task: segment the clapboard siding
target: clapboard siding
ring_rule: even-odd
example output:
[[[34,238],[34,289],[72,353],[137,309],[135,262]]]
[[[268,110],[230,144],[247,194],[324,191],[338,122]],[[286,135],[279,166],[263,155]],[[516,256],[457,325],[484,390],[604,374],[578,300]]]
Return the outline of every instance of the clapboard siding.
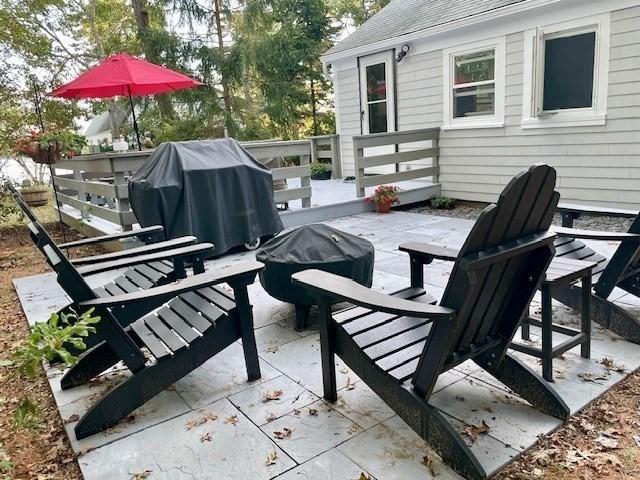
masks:
[[[506,35],[505,80],[505,124],[503,128],[443,130],[440,137],[440,179],[443,195],[468,200],[493,201],[514,173],[536,162],[546,162],[556,167],[559,176],[558,187],[565,201],[599,204],[635,209],[640,207],[640,6],[612,12],[606,124],[601,126],[548,129],[522,129],[524,42],[523,31]],[[397,116],[398,131],[442,126],[443,119],[443,54],[441,50],[411,53],[396,66]],[[361,131],[356,70],[338,74],[336,89],[343,96],[352,95],[355,100],[341,105],[339,110],[343,148],[344,172],[353,173],[353,156],[350,136]]]

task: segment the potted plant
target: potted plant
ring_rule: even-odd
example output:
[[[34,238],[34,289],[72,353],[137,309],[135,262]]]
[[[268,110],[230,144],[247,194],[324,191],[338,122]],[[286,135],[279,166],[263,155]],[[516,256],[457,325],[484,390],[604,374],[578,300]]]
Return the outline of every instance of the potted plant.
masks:
[[[367,198],[367,201],[375,204],[377,213],[389,213],[393,204],[399,204],[399,199],[398,194],[399,188],[395,186],[386,185],[382,185],[377,187],[373,195]]]
[[[19,154],[31,157],[36,163],[47,164],[51,164],[61,160],[63,156],[70,158],[81,151],[86,144],[85,138],[69,130],[60,130],[44,133],[32,131],[27,135],[19,138],[16,143],[15,150]]]
[[[329,180],[331,177],[331,170],[330,166],[324,163],[316,162],[310,164],[311,178],[315,180]]]
[[[33,207],[46,205],[48,203],[49,195],[49,190],[47,184],[40,182],[36,182],[32,183],[26,180],[22,187],[21,186],[20,192],[23,198],[28,205]]]

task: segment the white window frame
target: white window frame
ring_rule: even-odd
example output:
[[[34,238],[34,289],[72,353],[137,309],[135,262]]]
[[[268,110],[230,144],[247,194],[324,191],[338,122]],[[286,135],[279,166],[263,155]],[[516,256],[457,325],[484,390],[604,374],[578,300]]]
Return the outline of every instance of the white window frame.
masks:
[[[393,67],[393,50],[387,51],[359,58],[360,93],[361,111],[361,127],[363,134],[369,134],[369,111],[367,97],[367,86],[366,71],[367,67],[380,64],[385,64],[386,98],[372,103],[379,103],[386,102],[387,110],[387,132],[391,132],[396,131],[396,124],[395,120],[396,114],[395,81]]]
[[[523,129],[569,127],[606,125],[610,39],[610,13],[588,17],[565,22],[539,27],[525,31],[524,45],[523,114],[521,125]],[[544,39],[552,39],[587,33],[596,32],[594,59],[594,78],[592,107],[548,111],[542,111],[544,80]]]
[[[443,91],[444,104],[443,109],[443,130],[478,128],[499,128],[504,126],[505,106],[505,57],[506,43],[505,36],[499,37],[443,50],[443,70],[444,74]],[[493,49],[495,53],[494,75],[495,97],[494,111],[493,115],[482,115],[457,118],[453,118],[453,95],[455,74],[454,57],[479,52]]]

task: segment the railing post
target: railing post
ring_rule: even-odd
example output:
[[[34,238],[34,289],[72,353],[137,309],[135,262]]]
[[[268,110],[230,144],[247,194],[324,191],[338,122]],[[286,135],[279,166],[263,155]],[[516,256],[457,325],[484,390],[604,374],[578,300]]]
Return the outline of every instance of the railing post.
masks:
[[[310,175],[301,177],[301,186],[302,188],[311,186]],[[310,155],[300,155],[300,164],[301,166],[310,164]],[[302,208],[307,208],[311,207],[311,197],[302,197]]]
[[[330,136],[330,142],[332,158],[332,178],[337,179],[342,177],[341,161],[340,144],[340,138],[338,134],[334,134]]]
[[[356,193],[357,197],[361,198],[365,196],[365,188],[361,184],[364,177],[364,169],[361,165],[361,160],[364,155],[363,149],[359,145],[357,139],[354,138],[354,157],[355,175]]]
[[[115,194],[116,196],[116,204],[120,218],[120,225],[123,231],[128,231],[132,230],[132,225],[125,223],[122,213],[130,210],[130,203],[128,198],[121,198],[118,187],[123,184],[126,184],[125,172],[121,171],[116,171],[116,166],[117,162],[115,159],[111,159],[111,168],[113,176]]]
[[[79,186],[77,192],[78,200],[85,202],[87,201],[85,189],[81,186]],[[80,181],[84,183],[85,179],[82,173],[79,169],[74,169],[73,172],[74,179]],[[90,215],[85,209],[80,209],[81,219],[85,220],[89,219]]]
[[[432,166],[436,168],[436,172],[433,176],[433,184],[438,184],[439,182],[440,171],[439,156],[439,131],[434,134],[432,142],[432,148],[434,148],[436,153],[434,155],[432,159]]]
[[[317,163],[318,161],[318,140],[316,137],[312,137],[308,139],[310,143],[311,163]]]

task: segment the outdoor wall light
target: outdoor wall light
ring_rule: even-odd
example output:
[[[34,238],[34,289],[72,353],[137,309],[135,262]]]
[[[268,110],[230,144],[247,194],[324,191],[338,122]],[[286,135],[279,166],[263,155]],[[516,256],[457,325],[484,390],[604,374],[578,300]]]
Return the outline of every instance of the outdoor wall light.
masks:
[[[407,44],[403,44],[396,58],[396,62],[400,63],[403,59],[408,53],[410,49],[410,46]]]

